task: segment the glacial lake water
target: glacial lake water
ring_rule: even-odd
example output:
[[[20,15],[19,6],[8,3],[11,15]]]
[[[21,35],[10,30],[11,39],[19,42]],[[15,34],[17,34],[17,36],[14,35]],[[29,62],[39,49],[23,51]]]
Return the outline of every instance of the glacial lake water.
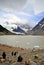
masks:
[[[39,47],[44,49],[44,36],[37,36],[25,35],[3,35],[1,36],[0,37],[0,42],[1,44],[5,44],[16,47],[29,48],[33,48],[35,46],[41,46]]]

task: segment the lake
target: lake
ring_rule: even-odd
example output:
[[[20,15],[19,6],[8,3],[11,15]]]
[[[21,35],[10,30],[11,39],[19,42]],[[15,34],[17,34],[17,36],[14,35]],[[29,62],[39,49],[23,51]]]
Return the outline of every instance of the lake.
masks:
[[[29,48],[33,48],[35,46],[40,46],[40,48],[44,49],[44,36],[37,36],[25,35],[3,35],[1,36],[0,37],[0,42],[1,44],[5,44],[16,47]]]

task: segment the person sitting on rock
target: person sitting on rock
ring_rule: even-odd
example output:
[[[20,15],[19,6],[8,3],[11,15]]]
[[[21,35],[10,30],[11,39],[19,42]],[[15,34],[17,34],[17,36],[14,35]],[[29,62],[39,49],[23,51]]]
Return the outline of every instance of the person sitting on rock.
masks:
[[[23,58],[20,56],[19,55],[17,62],[22,62]]]

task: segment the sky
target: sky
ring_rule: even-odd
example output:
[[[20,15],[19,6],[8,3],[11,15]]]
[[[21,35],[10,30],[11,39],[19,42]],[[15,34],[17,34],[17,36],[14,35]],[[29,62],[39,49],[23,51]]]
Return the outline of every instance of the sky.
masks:
[[[2,23],[8,21],[10,24],[12,22],[26,24],[24,23],[28,23],[32,26],[33,26],[37,23],[39,22],[37,20],[39,19],[34,19],[33,21],[33,17],[34,17],[40,13],[44,12],[44,7],[43,9],[44,5],[44,0],[0,0],[0,23]],[[31,20],[31,18],[32,18],[32,19]]]

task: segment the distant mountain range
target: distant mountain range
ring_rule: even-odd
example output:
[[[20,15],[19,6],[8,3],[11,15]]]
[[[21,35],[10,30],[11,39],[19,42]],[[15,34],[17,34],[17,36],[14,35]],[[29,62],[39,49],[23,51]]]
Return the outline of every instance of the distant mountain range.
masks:
[[[0,34],[18,34],[19,35],[19,34],[44,35],[44,12],[43,13],[41,13],[33,17],[33,19],[34,19],[39,22],[35,25],[35,27],[32,28],[31,30],[29,24],[16,24],[14,23],[14,26],[13,25],[10,28],[8,27],[9,24],[7,24],[7,26],[8,28],[6,28],[6,26],[5,27],[3,25],[0,24]],[[15,27],[14,27],[15,26]]]
[[[0,33],[9,35],[10,34],[25,34],[38,35],[44,35],[44,19],[43,17],[40,21],[31,31],[29,28],[27,32],[23,30],[23,29],[18,26],[16,27],[18,28],[11,28],[12,30],[12,32],[10,31],[6,28],[4,28],[1,24],[0,27]]]
[[[0,26],[0,34],[11,35],[12,34],[16,34],[14,35],[19,34],[24,34],[26,32],[23,30],[18,26],[16,30],[16,28],[10,28],[13,30],[9,30],[1,25]]]
[[[14,32],[23,33],[25,33],[25,31],[18,26],[17,29],[13,29]]]

